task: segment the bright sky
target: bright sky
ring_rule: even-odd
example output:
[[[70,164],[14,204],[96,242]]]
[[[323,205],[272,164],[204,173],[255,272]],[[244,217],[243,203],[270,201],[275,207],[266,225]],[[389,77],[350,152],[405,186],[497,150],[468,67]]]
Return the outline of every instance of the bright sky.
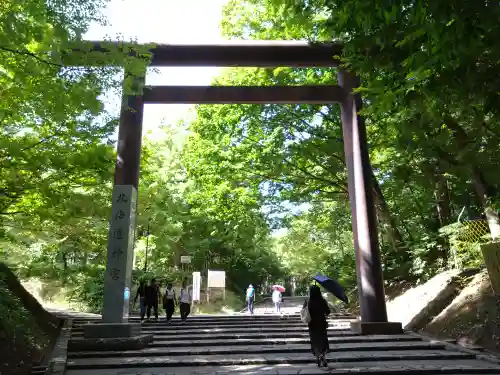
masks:
[[[90,40],[98,40],[108,37],[115,39],[118,35],[125,40],[136,39],[140,42],[149,42],[183,44],[207,44],[218,43],[222,41],[220,27],[222,7],[229,0],[111,0],[110,4],[103,12],[109,22],[109,26],[92,25],[84,38]],[[208,85],[218,73],[220,68],[208,67],[198,68],[160,68],[159,74],[151,73],[147,75],[147,85]],[[146,105],[144,117],[144,135],[148,131],[156,132],[161,124],[175,123],[189,115],[192,105]],[[110,109],[119,110],[120,99],[114,96],[108,99]]]

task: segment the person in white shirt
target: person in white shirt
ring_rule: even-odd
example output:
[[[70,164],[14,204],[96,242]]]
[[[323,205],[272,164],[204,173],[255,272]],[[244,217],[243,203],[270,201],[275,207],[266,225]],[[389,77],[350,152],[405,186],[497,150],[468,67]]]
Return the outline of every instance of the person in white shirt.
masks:
[[[180,311],[181,319],[182,323],[185,323],[187,318],[190,313],[191,307],[191,294],[190,289],[187,284],[188,283],[188,279],[189,278],[185,277],[182,283],[182,287],[180,291]]]
[[[253,315],[253,306],[255,295],[255,290],[252,284],[250,284],[246,292],[246,297],[248,312],[251,315]]]
[[[172,316],[173,315],[175,310],[175,306],[177,303],[175,290],[172,285],[172,283],[168,283],[168,284],[163,297],[163,305],[164,309],[165,309],[167,321],[170,325]]]
[[[272,300],[275,305],[275,311],[276,313],[280,313],[280,308],[281,300],[282,296],[280,290],[279,292],[278,288],[275,288],[272,294]]]

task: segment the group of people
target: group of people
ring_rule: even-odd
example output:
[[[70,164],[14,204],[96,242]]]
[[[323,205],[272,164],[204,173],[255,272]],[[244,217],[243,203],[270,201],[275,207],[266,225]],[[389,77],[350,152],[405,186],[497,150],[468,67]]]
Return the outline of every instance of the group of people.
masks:
[[[189,286],[188,285],[188,279],[186,276],[182,282],[179,294],[178,296],[171,282],[168,283],[164,291],[162,291],[160,286],[155,278],[151,279],[149,285],[143,280],[140,282],[134,302],[134,306],[138,298],[140,303],[140,316],[141,322],[144,321],[145,316],[147,316],[147,320],[150,320],[152,309],[156,321],[158,320],[159,310],[160,303],[161,303],[165,312],[167,322],[171,324],[171,319],[175,311],[176,306],[179,306],[181,322],[185,323],[191,311],[192,294]]]
[[[246,295],[247,309],[249,314],[253,315],[254,310],[253,309],[255,298],[255,289],[251,283],[247,288]],[[275,308],[275,312],[279,314],[281,311],[281,303],[283,299],[282,294],[278,287],[274,287],[276,288],[273,288],[272,296],[272,300],[274,304]]]
[[[191,310],[191,292],[188,286],[188,278],[184,277],[178,298],[173,284],[170,281],[163,292],[156,279],[152,278],[148,286],[145,281],[141,281],[134,301],[134,306],[138,298],[140,301],[140,309],[141,323],[144,319],[146,314],[149,321],[153,309],[155,318],[158,321],[158,308],[161,300],[166,314],[167,321],[171,324],[171,318],[175,311],[175,307],[179,304],[180,315],[182,323],[185,323],[188,316]],[[329,344],[327,331],[328,327],[327,317],[331,312],[328,304],[317,285],[310,286],[308,301],[307,299],[302,307],[308,309],[310,319],[308,323],[308,328],[312,352],[316,359],[317,365],[327,367],[327,362],[325,356],[329,350]],[[253,315],[253,306],[255,298],[255,288],[250,284],[246,292],[246,297],[249,313]],[[276,312],[280,313],[280,305],[282,301],[282,295],[279,289],[275,288],[272,295],[272,299],[275,305]]]

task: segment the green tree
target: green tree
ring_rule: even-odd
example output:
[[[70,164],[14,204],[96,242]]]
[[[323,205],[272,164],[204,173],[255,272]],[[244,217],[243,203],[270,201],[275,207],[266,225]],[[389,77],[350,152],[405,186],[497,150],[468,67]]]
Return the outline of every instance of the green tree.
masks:
[[[362,75],[363,93],[373,171],[374,192],[386,270],[390,277],[425,277],[448,265],[448,243],[438,229],[454,220],[465,205],[471,218],[485,213],[494,237],[498,218],[495,208],[498,197],[498,180],[492,171],[498,157],[495,101],[498,97],[493,76],[498,60],[493,40],[498,27],[495,18],[499,8],[483,4],[477,8],[462,2],[442,4],[408,2],[397,8],[388,2],[375,8],[369,1],[329,1],[315,2],[243,1],[233,0],[226,7],[223,27],[227,36],[234,39],[281,39],[340,40],[346,44],[342,57],[344,66]],[[345,170],[338,107],[264,105],[260,106],[241,106],[197,107],[198,119],[193,128],[199,136],[195,143],[199,160],[211,160],[211,171],[236,184],[246,180],[259,185],[266,203],[279,205],[283,202],[308,203],[346,202]],[[232,69],[217,80],[218,84],[336,84],[335,71],[322,69]],[[205,175],[203,163],[199,162],[198,173]]]

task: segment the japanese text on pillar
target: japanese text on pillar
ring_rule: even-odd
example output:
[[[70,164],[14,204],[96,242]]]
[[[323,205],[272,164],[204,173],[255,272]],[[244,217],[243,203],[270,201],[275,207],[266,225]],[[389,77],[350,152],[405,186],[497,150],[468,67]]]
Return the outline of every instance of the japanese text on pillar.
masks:
[[[113,229],[112,234],[113,240],[120,242],[115,247],[111,255],[114,259],[116,265],[119,265],[121,257],[124,254],[123,245],[121,242],[125,237],[124,229],[124,225],[123,221],[126,217],[125,211],[121,208],[119,208],[113,218],[113,222],[111,224]],[[121,267],[114,267],[110,269],[110,275],[112,280],[117,281],[120,279],[121,273]],[[116,200],[116,205],[125,205],[129,202],[129,198],[126,194],[122,192],[118,196]]]

